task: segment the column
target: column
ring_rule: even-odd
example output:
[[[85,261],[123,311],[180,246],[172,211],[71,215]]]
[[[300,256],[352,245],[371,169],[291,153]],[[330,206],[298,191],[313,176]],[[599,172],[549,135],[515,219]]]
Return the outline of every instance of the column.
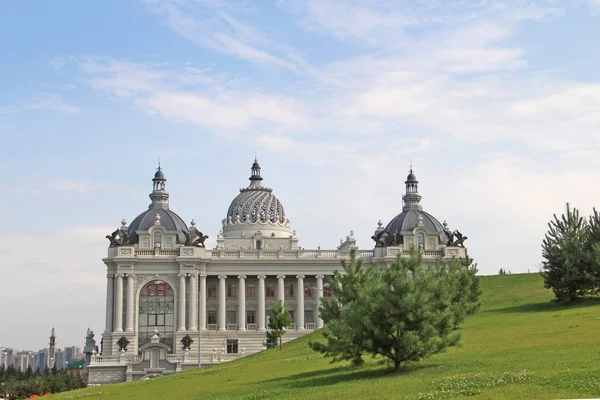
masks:
[[[316,314],[316,328],[319,329],[323,327],[323,321],[320,317],[319,307],[320,307],[323,297],[323,280],[324,276],[322,275],[318,275],[316,276],[317,280],[317,290],[318,300]]]
[[[296,329],[301,331],[305,330],[304,317],[304,284],[303,280],[305,275],[297,275],[297,287],[298,285],[297,292],[298,292],[297,299],[297,314],[296,321],[297,319],[296,325],[297,323]]]
[[[114,290],[114,274],[107,274],[107,287],[106,310],[106,327],[105,332],[112,332],[113,326],[113,316],[114,312],[113,308]]]
[[[116,291],[116,307],[115,314],[116,312],[115,321],[114,332],[123,332],[122,326],[123,306],[123,274],[117,274],[116,276],[117,280],[116,285],[117,286]]]
[[[238,331],[246,331],[246,283],[245,284],[246,275],[238,275],[239,282],[238,295],[239,299],[238,300]]]
[[[200,326],[200,330],[205,332],[206,328],[206,301],[207,297],[206,290],[206,282],[207,276],[203,273],[201,273],[200,278],[200,322],[199,320]]]
[[[219,284],[218,321],[218,331],[226,331],[226,281],[227,275],[219,275],[220,282]]]
[[[197,313],[198,291],[198,283],[196,274],[192,274],[190,277],[190,292],[189,315],[189,326],[188,331],[195,331],[198,329],[197,320]]]
[[[126,321],[126,327],[125,332],[134,332],[134,287],[135,275],[131,274],[128,274],[127,281],[127,298]]]
[[[278,301],[284,301],[285,299],[285,288],[284,283],[285,275],[279,275],[277,276],[278,280],[278,284],[277,297]]]
[[[265,323],[266,311],[266,306],[265,301],[266,303],[265,283],[266,275],[258,275],[257,278],[259,279],[258,284],[258,314],[257,318],[258,326],[258,331],[262,332],[266,331]]]
[[[179,309],[178,313],[179,317],[179,326],[178,331],[186,331],[186,289],[185,284],[186,286],[186,275],[182,273],[183,274],[179,274],[180,281],[179,284]]]

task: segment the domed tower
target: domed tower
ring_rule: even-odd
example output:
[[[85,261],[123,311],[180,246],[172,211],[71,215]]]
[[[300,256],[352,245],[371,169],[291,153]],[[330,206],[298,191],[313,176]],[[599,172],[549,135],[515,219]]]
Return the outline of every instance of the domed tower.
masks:
[[[223,243],[230,239],[241,239],[235,241],[237,249],[244,247],[258,249],[264,248],[265,240],[288,239],[296,235],[290,234],[290,221],[286,218],[284,209],[282,204],[272,192],[272,189],[264,187],[262,183],[261,166],[255,158],[251,168],[250,185],[246,188],[240,189],[240,193],[232,201],[228,209],[226,217],[222,222],[223,228],[219,235],[218,242]],[[279,244],[284,248],[290,248],[290,244]],[[249,242],[248,247],[244,243],[250,238],[256,238]],[[265,239],[255,239],[261,237]]]
[[[444,227],[435,217],[424,211],[420,203],[422,197],[418,191],[418,181],[411,166],[410,170],[405,182],[406,191],[403,197],[403,205],[402,212],[395,217],[383,229],[381,222],[379,227],[375,232],[374,239],[377,247],[397,246],[408,248],[412,245],[422,249],[437,249],[442,244],[446,244],[448,240]]]
[[[131,223],[127,229],[129,244],[138,244],[140,248],[174,248],[176,244],[183,244],[186,240],[186,235],[189,231],[184,221],[174,212],[169,207],[169,195],[166,189],[166,179],[160,164],[153,178],[153,190],[149,195],[151,202],[147,210],[138,215]],[[139,241],[141,235],[144,239]]]

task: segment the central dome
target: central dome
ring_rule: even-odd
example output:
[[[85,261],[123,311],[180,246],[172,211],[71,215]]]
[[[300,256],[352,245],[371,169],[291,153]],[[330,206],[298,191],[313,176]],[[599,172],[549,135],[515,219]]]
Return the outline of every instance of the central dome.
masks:
[[[272,192],[272,189],[263,187],[259,163],[255,160],[251,169],[250,185],[246,188],[240,190],[240,194],[237,195],[231,203],[228,209],[226,218],[223,222],[223,235],[226,237],[242,237],[253,234],[260,231],[262,235],[268,235],[274,237],[288,237],[290,222],[286,219],[284,209],[282,204]]]

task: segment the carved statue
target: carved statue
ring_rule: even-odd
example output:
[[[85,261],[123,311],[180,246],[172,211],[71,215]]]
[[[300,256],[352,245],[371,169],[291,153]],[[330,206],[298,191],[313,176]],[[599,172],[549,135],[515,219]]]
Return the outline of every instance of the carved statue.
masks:
[[[459,246],[464,248],[464,241],[468,239],[467,236],[463,236],[458,230],[456,230],[453,232],[457,239],[456,240],[453,244],[455,246]]]
[[[119,350],[122,351],[127,351],[127,347],[130,342],[125,336],[123,336],[116,342],[119,347]]]
[[[452,246],[454,242],[454,234],[449,229],[445,228],[444,227],[444,232],[446,235],[448,239],[447,243],[445,244],[448,246]]]
[[[382,231],[378,233],[371,237],[371,239],[375,241],[376,245],[376,247],[383,247],[387,246],[386,238],[389,237],[389,233],[385,230],[382,230]]]
[[[205,240],[209,238],[209,236],[207,235],[203,235],[203,233],[197,230],[196,231],[197,238],[196,239],[192,244],[192,245],[200,247],[205,247],[205,243],[204,245]]]
[[[192,343],[194,342],[192,338],[188,335],[187,335],[182,338],[181,342],[183,345],[183,350],[190,350],[191,346]]]
[[[129,240],[127,230],[125,229],[120,228],[116,230],[111,234],[106,236],[110,243],[109,247],[117,247],[129,244]]]
[[[109,247],[117,247],[121,245],[121,242],[119,236],[120,229],[116,229],[111,235],[106,235],[106,237],[109,241],[110,243]]]
[[[191,235],[187,232],[183,230],[180,231],[184,234],[184,235],[186,239],[185,240],[184,245],[187,246],[191,246],[192,244]]]

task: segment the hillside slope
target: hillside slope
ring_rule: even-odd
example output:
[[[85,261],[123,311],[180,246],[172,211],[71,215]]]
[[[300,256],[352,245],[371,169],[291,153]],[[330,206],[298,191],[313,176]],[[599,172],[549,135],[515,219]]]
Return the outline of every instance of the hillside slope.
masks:
[[[454,398],[535,399],[600,397],[600,352],[598,346],[600,319],[600,302],[591,299],[565,308],[550,302],[551,293],[543,288],[541,277],[537,273],[488,277],[482,277],[482,310],[463,325],[461,346],[417,364],[409,365],[402,374],[390,374],[382,364],[370,359],[365,367],[357,369],[344,364],[333,364],[308,348],[306,342],[320,338],[319,331],[290,343],[282,351],[274,349],[233,362],[147,381],[95,388],[52,396],[57,399],[249,399],[359,399],[368,398],[391,399],[447,399]]]

